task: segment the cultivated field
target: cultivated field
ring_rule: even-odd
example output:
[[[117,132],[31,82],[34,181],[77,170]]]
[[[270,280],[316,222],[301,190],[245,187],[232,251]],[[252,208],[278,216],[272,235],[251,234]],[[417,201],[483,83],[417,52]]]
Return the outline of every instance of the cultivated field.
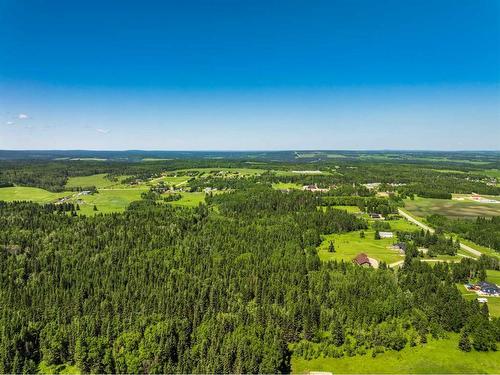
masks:
[[[406,199],[405,202],[405,209],[413,215],[422,218],[432,214],[438,214],[453,218],[474,218],[480,216],[487,216],[487,217],[500,215],[500,204],[488,203],[480,203],[466,200],[462,201],[442,199],[436,199],[416,197],[414,200]]]

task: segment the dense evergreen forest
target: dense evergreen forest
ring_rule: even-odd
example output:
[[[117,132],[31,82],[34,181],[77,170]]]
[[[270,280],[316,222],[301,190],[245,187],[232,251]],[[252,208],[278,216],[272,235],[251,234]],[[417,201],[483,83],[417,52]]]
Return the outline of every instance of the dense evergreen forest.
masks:
[[[132,204],[124,214],[74,216],[52,204],[42,206],[30,203],[0,203],[0,328],[0,373],[33,373],[41,360],[48,364],[73,363],[83,372],[158,373],[186,372],[209,373],[264,373],[289,372],[291,351],[304,356],[310,355],[310,345],[321,342],[323,352],[334,356],[361,354],[367,351],[399,350],[407,345],[421,345],[431,336],[438,338],[447,331],[460,332],[476,350],[495,350],[500,337],[500,319],[490,319],[477,302],[465,302],[453,283],[484,268],[480,262],[467,259],[455,266],[443,264],[432,267],[409,255],[400,271],[382,267],[378,270],[359,268],[350,263],[320,262],[316,249],[322,233],[344,232],[367,227],[364,220],[337,209],[316,210],[315,196],[305,193],[286,194],[262,187],[211,197],[210,202],[195,209],[175,208],[147,199]]]
[[[366,161],[346,152],[345,160],[281,161],[290,157],[286,152],[259,164],[263,173],[222,177],[199,168],[253,168],[249,161],[235,154],[233,159],[178,159],[166,161],[92,161],[7,159],[0,161],[0,187],[15,186],[39,187],[55,192],[88,190],[88,194],[100,194],[94,186],[65,186],[71,177],[107,174],[105,178],[133,186],[154,179],[187,177],[181,188],[162,182],[140,191],[140,200],[131,203],[123,213],[101,214],[95,206],[91,215],[80,214],[77,200],[46,204],[0,201],[0,373],[35,373],[43,366],[70,365],[85,373],[289,373],[291,356],[309,359],[321,356],[339,358],[413,347],[445,337],[448,332],[461,333],[456,345],[465,351],[495,351],[500,340],[500,319],[489,315],[487,304],[465,300],[455,284],[486,279],[486,270],[500,270],[498,258],[484,255],[477,259],[465,257],[458,263],[424,263],[418,247],[427,247],[429,256],[456,256],[460,242],[442,233],[452,232],[498,251],[499,217],[456,220],[437,215],[426,218],[437,230],[435,234],[418,230],[396,232],[396,240],[406,247],[403,266],[392,268],[382,261],[378,269],[360,267],[349,261],[321,261],[318,252],[324,235],[375,230],[375,235],[391,227],[389,222],[368,223],[369,212],[391,217],[414,196],[447,199],[454,193],[500,194],[500,188],[482,168],[452,160],[436,164],[424,160]],[[182,199],[184,194],[200,194],[209,188],[200,206],[187,207],[170,205]],[[350,214],[343,206],[357,207],[363,215]],[[483,158],[495,168],[497,160],[488,154]],[[313,192],[301,190],[307,184],[323,190]],[[276,187],[297,184],[298,190]],[[375,181],[380,185],[377,189],[368,186]],[[310,175],[301,171],[322,171]],[[447,171],[453,161],[455,170]]]

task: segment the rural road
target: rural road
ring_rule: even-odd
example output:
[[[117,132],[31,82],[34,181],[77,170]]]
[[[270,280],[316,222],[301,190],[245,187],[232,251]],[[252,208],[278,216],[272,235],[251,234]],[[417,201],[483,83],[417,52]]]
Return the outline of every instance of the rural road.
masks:
[[[409,221],[424,229],[424,230],[428,230],[430,233],[434,233],[435,231],[434,229],[424,224],[413,217],[402,210],[398,208],[398,213]],[[460,243],[460,248],[476,256],[481,256],[482,254],[481,252],[469,246],[462,243]]]

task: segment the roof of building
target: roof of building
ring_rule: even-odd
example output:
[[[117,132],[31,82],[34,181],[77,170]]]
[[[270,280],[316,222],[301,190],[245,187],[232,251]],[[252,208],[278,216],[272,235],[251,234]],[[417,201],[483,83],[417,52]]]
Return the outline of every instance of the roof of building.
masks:
[[[359,253],[353,260],[353,262],[359,265],[361,265],[366,264],[371,265],[370,261],[368,257],[365,253]]]

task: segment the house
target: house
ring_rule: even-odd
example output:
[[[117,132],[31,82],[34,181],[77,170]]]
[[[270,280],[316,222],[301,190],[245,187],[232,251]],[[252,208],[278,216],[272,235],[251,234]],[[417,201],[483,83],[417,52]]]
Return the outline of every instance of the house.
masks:
[[[384,218],[381,214],[377,213],[371,213],[369,214],[370,218],[374,219],[378,219],[383,220]]]
[[[354,263],[360,266],[365,266],[370,267],[372,266],[370,260],[366,254],[364,253],[360,253],[353,259],[353,263]]]
[[[317,184],[312,184],[314,185],[306,185],[301,188],[305,191],[318,192],[326,192],[330,190],[328,189],[318,188]]]
[[[395,250],[397,250],[401,253],[404,254],[406,251],[406,247],[407,249],[406,243],[402,242],[392,245],[394,246],[391,247]]]
[[[206,193],[204,194],[208,194],[212,192],[217,190],[217,188],[206,187],[207,188],[205,188],[202,190]]]
[[[379,234],[380,238],[392,238],[393,236],[393,232],[389,232],[379,231]]]
[[[483,281],[484,282],[480,282],[476,285],[480,288],[479,289],[482,294],[491,295],[500,295],[500,288],[496,285],[495,284]]]

